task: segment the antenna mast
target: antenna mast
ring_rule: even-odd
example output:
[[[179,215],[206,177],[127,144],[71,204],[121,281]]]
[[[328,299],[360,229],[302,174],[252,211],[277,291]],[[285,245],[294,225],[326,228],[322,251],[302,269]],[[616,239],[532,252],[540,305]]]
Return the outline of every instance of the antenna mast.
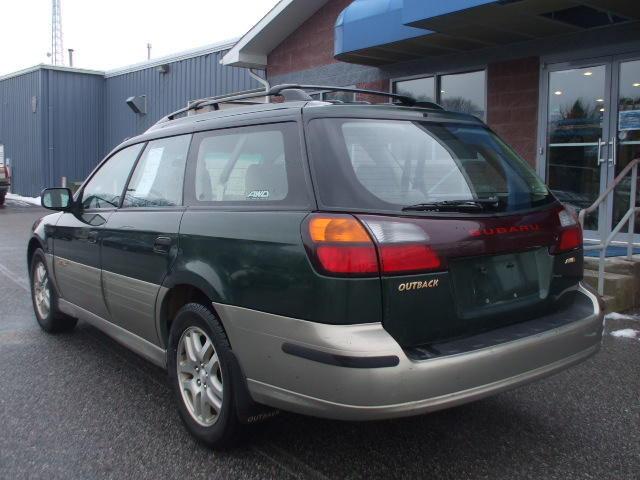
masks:
[[[64,65],[64,57],[62,29],[61,14],[61,0],[52,0],[52,25],[51,38],[52,42],[51,51],[52,64],[62,66]]]

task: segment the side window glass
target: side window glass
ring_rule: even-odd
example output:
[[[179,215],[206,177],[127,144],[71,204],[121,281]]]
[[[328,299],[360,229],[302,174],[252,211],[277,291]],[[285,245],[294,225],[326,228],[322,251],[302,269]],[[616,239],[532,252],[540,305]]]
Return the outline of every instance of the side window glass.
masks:
[[[199,145],[195,178],[195,196],[198,201],[208,202],[279,201],[286,199],[289,193],[289,184],[287,172],[287,157],[285,143],[285,128],[278,125],[256,130],[251,128],[240,129],[230,133],[220,132],[204,138]]]
[[[115,208],[119,207],[122,193],[131,170],[144,144],[137,144],[124,149],[114,155],[96,172],[83,189],[82,198],[82,205],[84,209],[103,208]]]
[[[183,135],[149,142],[133,173],[126,192],[123,207],[165,207],[178,206],[182,204],[183,183],[187,154],[191,135]]]

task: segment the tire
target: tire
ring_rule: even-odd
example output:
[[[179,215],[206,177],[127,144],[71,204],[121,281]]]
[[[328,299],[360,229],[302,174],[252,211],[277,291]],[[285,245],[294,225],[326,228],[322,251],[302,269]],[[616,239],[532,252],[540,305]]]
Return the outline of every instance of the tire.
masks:
[[[231,346],[222,325],[212,311],[200,304],[191,303],[182,307],[178,312],[171,326],[167,361],[169,381],[176,397],[181,418],[189,431],[196,439],[213,448],[222,449],[236,445],[240,433],[241,427],[236,411],[236,395],[233,379]],[[206,347],[208,339],[211,345]]]
[[[35,315],[38,323],[43,330],[49,333],[59,333],[71,331],[77,325],[77,319],[69,316],[61,312],[58,308],[58,297],[51,282],[48,268],[44,253],[39,247],[34,253],[31,261],[30,274],[31,296]],[[48,306],[45,308],[47,304],[43,299],[48,299]]]
[[[3,206],[5,202],[6,192],[1,192],[0,195],[0,206]]]

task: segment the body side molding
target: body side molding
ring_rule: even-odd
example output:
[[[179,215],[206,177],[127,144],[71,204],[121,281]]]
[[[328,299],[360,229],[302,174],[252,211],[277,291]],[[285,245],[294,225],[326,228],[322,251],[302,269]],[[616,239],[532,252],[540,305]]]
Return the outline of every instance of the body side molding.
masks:
[[[166,369],[166,350],[159,347],[136,335],[90,312],[63,299],[59,299],[59,307],[62,312],[85,321],[111,337],[118,342],[161,368]]]

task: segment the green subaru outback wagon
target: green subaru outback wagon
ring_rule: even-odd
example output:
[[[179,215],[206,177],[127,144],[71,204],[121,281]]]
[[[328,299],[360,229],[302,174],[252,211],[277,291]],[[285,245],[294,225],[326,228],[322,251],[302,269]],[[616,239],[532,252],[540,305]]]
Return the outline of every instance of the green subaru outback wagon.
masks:
[[[332,419],[369,420],[417,415],[479,399],[545,377],[586,359],[599,350],[604,316],[598,297],[583,285],[582,232],[573,214],[561,205],[527,164],[476,117],[444,111],[438,106],[383,92],[393,102],[379,105],[315,101],[307,92],[313,87],[285,85],[264,92],[201,100],[161,120],[147,132],[118,146],[93,172],[73,197],[67,189],[45,189],[42,206],[58,211],[36,222],[27,250],[36,320],[48,333],[71,330],[79,318],[100,329],[146,359],[166,369],[182,419],[193,435],[216,448],[231,444],[244,425],[283,410]],[[266,94],[285,101],[257,104],[253,99]]]

